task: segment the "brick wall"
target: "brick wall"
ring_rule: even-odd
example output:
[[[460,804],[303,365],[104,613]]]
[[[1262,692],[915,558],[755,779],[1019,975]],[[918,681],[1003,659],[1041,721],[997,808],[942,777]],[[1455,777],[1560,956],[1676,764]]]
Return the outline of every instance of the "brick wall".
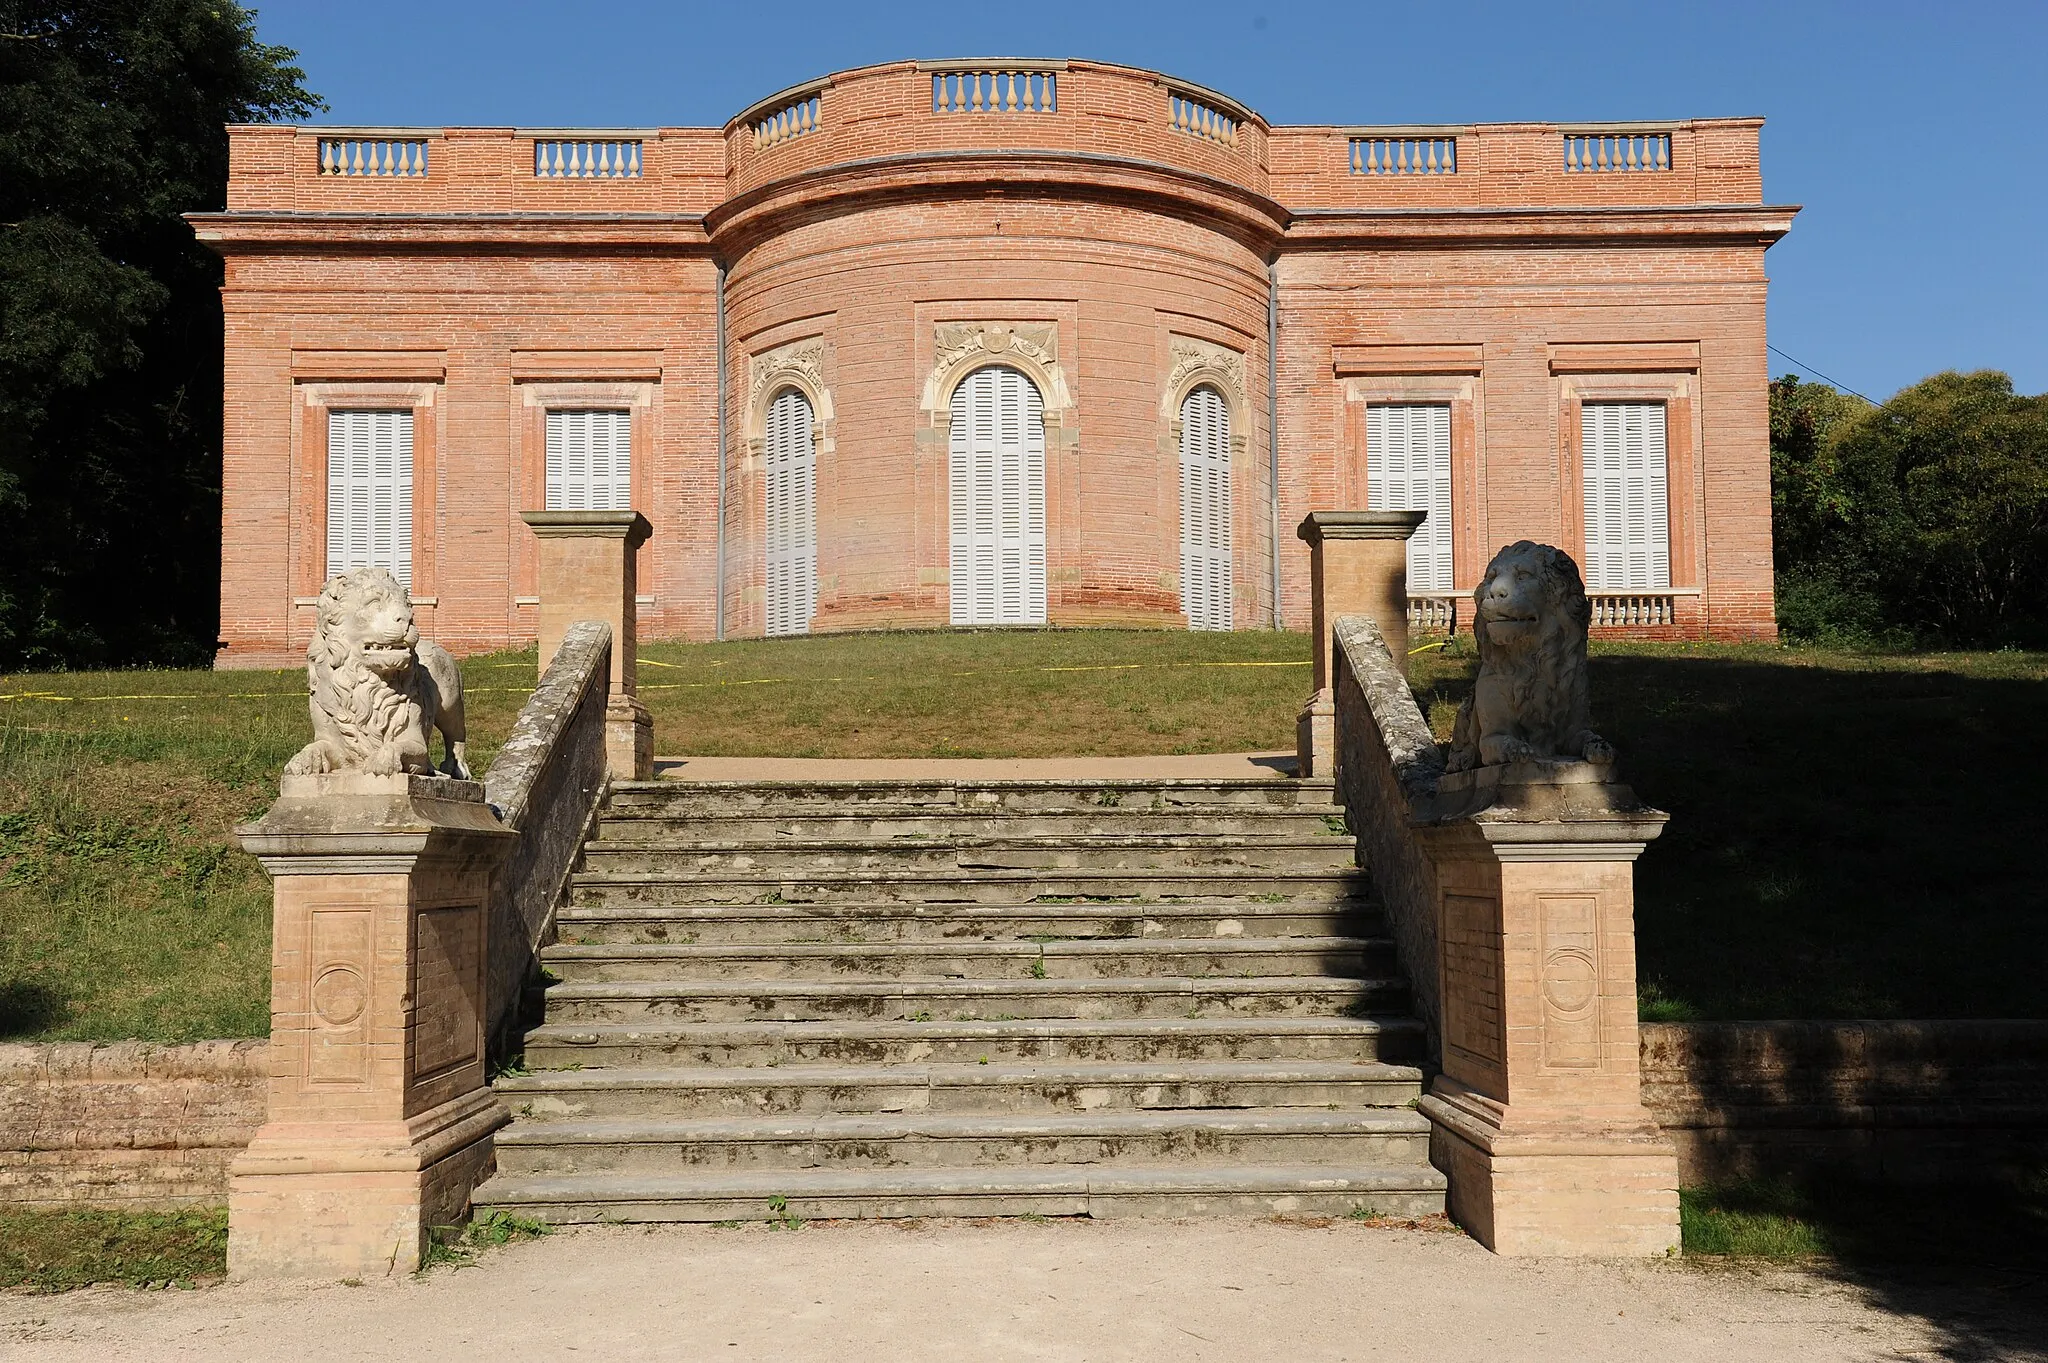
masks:
[[[1674,549],[1685,575],[1669,635],[1772,635],[1763,252],[1789,226],[1790,210],[1762,207],[1755,119],[1669,124],[1670,170],[1647,174],[1567,173],[1560,127],[1518,123],[1460,130],[1456,176],[1367,176],[1348,171],[1349,129],[1283,127],[1156,73],[1073,61],[1033,69],[1058,81],[1055,112],[934,112],[931,67],[906,62],[833,75],[781,98],[815,100],[816,124],[796,137],[756,144],[753,109],[725,127],[592,134],[639,141],[643,173],[627,179],[551,181],[533,175],[534,135],[511,129],[422,129],[430,171],[411,179],[321,175],[319,129],[235,128],[228,213],[194,215],[194,228],[228,258],[221,666],[289,665],[301,655],[324,568],[324,412],[333,405],[407,406],[416,413],[415,591],[424,632],[465,653],[533,639],[533,544],[517,514],[540,504],[538,412],[550,405],[632,405],[636,503],[656,529],[640,560],[645,636],[699,638],[763,631],[762,472],[747,440],[752,364],[766,351],[815,338],[835,415],[819,476],[819,629],[943,624],[947,601],[946,455],[923,400],[940,323],[1050,323],[1074,407],[1048,450],[1048,612],[1054,624],[1178,624],[1179,474],[1167,384],[1177,336],[1242,357],[1233,406],[1235,615],[1240,628],[1270,621],[1275,514],[1267,399],[1278,374],[1280,619],[1305,624],[1306,553],[1291,531],[1306,509],[1364,505],[1358,378],[1344,356],[1376,347],[1378,376],[1429,382],[1444,346],[1478,355],[1453,453],[1460,467],[1458,585],[1469,590],[1492,547],[1527,535],[1577,547],[1573,415],[1579,396],[1641,391],[1674,403]],[[1192,136],[1171,124],[1168,101],[1193,94],[1235,123],[1225,140]],[[719,574],[719,366],[727,378],[723,582]],[[1267,357],[1268,269],[1279,275],[1279,354]],[[1607,346],[1613,373],[1559,356]],[[726,350],[716,354],[720,268],[726,272]]]

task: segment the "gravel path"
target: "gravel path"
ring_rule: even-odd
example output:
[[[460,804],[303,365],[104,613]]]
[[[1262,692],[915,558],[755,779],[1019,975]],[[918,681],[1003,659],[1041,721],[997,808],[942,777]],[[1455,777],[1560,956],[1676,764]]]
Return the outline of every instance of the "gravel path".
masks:
[[[0,1294],[0,1354],[8,1363],[307,1359],[388,1363],[411,1359],[800,1360],[1269,1360],[1710,1360],[1714,1363],[1932,1358],[2037,1358],[2009,1324],[1999,1331],[1890,1310],[1862,1290],[1803,1273],[1704,1269],[1684,1264],[1502,1261],[1455,1232],[1236,1221],[1100,1223],[834,1223],[784,1233],[761,1226],[581,1229],[490,1252],[476,1266],[365,1286],[228,1283],[193,1291],[98,1290],[51,1297]]]

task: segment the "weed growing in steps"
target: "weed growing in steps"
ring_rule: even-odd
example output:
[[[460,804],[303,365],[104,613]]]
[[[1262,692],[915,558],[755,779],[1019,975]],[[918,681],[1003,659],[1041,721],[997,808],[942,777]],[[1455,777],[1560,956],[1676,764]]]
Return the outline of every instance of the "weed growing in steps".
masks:
[[[462,1227],[435,1227],[419,1271],[423,1273],[440,1266],[459,1268],[472,1266],[482,1250],[549,1235],[553,1229],[548,1223],[500,1209],[488,1212]]]
[[[100,1210],[55,1210],[0,1207],[0,1288],[55,1293],[103,1283],[143,1288],[190,1287],[225,1275],[228,1213],[222,1208],[167,1212],[131,1212]]]

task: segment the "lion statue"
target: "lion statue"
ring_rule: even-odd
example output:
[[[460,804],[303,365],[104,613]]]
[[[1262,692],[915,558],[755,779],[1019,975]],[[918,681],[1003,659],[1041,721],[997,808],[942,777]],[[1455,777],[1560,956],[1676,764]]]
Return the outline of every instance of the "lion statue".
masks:
[[[411,773],[469,779],[462,685],[458,664],[443,647],[419,637],[409,593],[385,568],[367,566],[331,578],[318,598],[315,630],[308,647],[309,706],[315,738],[285,766],[287,776],[359,771],[377,775]],[[438,771],[431,760],[430,735],[439,728],[446,756]]]
[[[1530,759],[1611,763],[1613,749],[1591,729],[1587,675],[1587,634],[1590,610],[1577,565],[1567,553],[1550,546],[1521,540],[1496,553],[1474,593],[1474,634],[1481,660],[1474,690],[1457,714],[1446,767],[1454,772]]]

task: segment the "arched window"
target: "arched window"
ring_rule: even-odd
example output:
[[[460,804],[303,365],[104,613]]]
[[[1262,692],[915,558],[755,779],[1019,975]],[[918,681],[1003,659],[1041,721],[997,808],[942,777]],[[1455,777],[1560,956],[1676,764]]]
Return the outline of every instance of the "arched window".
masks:
[[[1045,470],[1043,400],[1037,387],[1016,368],[993,366],[974,371],[955,388],[950,407],[950,542],[951,620],[954,625],[1041,624],[1046,620]]]
[[[1217,389],[1205,384],[1190,390],[1180,408],[1181,602],[1191,630],[1228,630],[1233,628],[1231,443],[1230,418],[1223,396]]]
[[[816,605],[817,534],[816,529],[816,463],[813,410],[807,397],[795,388],[785,388],[772,399],[766,415],[764,449],[766,516],[766,634],[787,635],[808,633]]]

